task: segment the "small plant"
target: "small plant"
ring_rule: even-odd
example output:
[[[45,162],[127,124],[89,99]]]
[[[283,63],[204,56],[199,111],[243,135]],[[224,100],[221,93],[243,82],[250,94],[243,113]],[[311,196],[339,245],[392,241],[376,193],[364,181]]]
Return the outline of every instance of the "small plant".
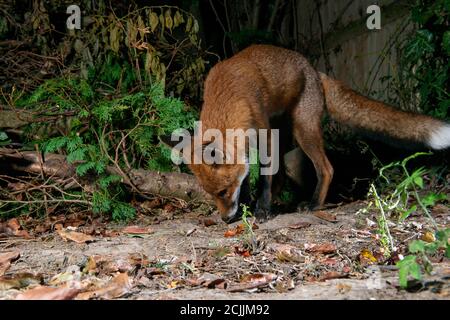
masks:
[[[241,219],[242,223],[244,227],[244,232],[242,236],[242,240],[244,241],[245,246],[249,248],[252,252],[255,252],[257,248],[257,243],[255,235],[253,231],[253,222],[248,219],[254,216],[253,215],[249,209],[250,208],[246,205],[241,204],[242,210],[243,211]]]
[[[409,245],[409,251],[411,254],[406,256],[397,263],[399,270],[399,283],[402,288],[406,288],[408,285],[408,276],[412,276],[415,280],[421,280],[422,276],[422,269],[429,274],[432,270],[432,265],[428,257],[430,255],[436,254],[440,250],[444,250],[446,258],[450,258],[450,247],[449,242],[450,232],[450,228],[437,231],[434,235],[434,242],[428,242],[421,240],[414,240]]]
[[[396,250],[394,242],[389,229],[388,216],[398,216],[398,221],[402,222],[406,219],[414,212],[421,211],[428,217],[436,231],[434,237],[436,240],[429,243],[417,239],[409,244],[409,252],[413,254],[407,256],[402,260],[398,262],[400,283],[401,287],[406,287],[407,283],[407,279],[409,275],[416,279],[421,279],[422,269],[429,273],[432,267],[427,255],[436,253],[441,248],[446,249],[446,255],[449,255],[448,242],[449,230],[438,230],[438,226],[429,211],[429,208],[435,205],[438,201],[447,200],[447,196],[443,194],[438,194],[430,192],[423,196],[419,195],[419,191],[424,189],[424,176],[430,172],[423,167],[416,169],[411,173],[407,168],[408,162],[418,157],[432,154],[430,153],[416,153],[401,161],[395,162],[381,168],[379,172],[379,177],[388,185],[392,185],[391,180],[389,177],[394,172],[396,176],[400,175],[401,183],[397,183],[394,189],[385,196],[380,196],[374,183],[370,185],[369,197],[373,199],[369,204],[367,208],[375,207],[380,213],[377,219],[381,245],[384,250],[386,256],[390,256],[391,253]],[[412,204],[411,199],[413,199],[416,204]],[[417,263],[419,259],[422,264]]]

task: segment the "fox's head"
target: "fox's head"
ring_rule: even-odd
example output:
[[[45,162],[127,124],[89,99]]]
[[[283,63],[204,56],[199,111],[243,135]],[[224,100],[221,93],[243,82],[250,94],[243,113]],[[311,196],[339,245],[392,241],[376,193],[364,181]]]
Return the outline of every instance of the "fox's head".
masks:
[[[190,154],[187,154],[181,150],[178,150],[183,159],[197,179],[204,190],[212,196],[220,213],[222,220],[228,223],[235,221],[241,216],[242,212],[241,203],[248,204],[250,200],[250,192],[248,182],[244,183],[249,174],[249,165],[247,161],[235,161],[238,163],[232,164],[226,163],[225,156],[226,152],[216,147],[208,152],[214,159],[219,160],[212,163],[205,161],[202,156],[209,144],[205,143],[195,148],[190,148]],[[170,137],[160,137],[161,141],[170,147],[174,148],[178,142],[174,143]],[[194,163],[194,156],[200,156],[200,163]],[[193,139],[191,137],[191,146],[194,146]]]

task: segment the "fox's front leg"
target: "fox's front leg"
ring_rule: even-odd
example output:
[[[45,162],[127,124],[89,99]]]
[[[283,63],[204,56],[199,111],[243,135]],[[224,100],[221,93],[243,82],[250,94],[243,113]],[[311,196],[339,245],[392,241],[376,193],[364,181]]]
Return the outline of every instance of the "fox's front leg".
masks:
[[[271,211],[272,190],[272,175],[260,175],[258,192],[258,196],[255,211],[255,216],[258,220],[263,221],[267,219],[270,215]]]

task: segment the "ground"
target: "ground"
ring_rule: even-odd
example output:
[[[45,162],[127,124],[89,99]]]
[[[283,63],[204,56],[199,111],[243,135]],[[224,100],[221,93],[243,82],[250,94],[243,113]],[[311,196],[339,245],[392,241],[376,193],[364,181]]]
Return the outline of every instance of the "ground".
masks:
[[[3,236],[0,241],[0,256],[9,253],[18,254],[5,269],[5,275],[0,278],[0,299],[37,298],[114,299],[332,299],[450,299],[450,261],[441,255],[433,258],[434,272],[404,291],[399,288],[395,254],[388,259],[384,257],[376,232],[375,216],[357,211],[365,206],[365,202],[358,202],[316,213],[300,212],[281,214],[265,222],[256,224],[253,231],[254,235],[239,222],[227,226],[214,214],[206,214],[204,210],[195,210],[183,213],[176,211],[159,215],[141,214],[127,225],[110,222],[101,217],[91,219],[82,214],[74,214],[43,219],[19,219],[20,229],[15,233],[26,237],[6,236],[7,228],[3,228]],[[427,219],[416,215],[410,222],[390,226],[400,253],[410,239],[422,237],[427,231]],[[447,207],[435,213],[435,220],[442,226],[448,226],[450,219]]]

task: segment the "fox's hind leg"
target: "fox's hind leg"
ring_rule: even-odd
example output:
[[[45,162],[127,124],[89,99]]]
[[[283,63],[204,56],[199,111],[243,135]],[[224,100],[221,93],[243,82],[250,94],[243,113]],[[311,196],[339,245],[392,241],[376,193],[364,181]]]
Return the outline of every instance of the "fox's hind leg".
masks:
[[[316,171],[317,179],[317,184],[310,206],[311,209],[317,209],[323,206],[333,175],[333,169],[325,153],[323,138],[321,126],[321,122],[324,110],[324,100],[323,95],[317,84],[314,82],[306,86],[297,105],[292,111],[293,125],[293,133],[296,140],[304,152],[312,161]]]

